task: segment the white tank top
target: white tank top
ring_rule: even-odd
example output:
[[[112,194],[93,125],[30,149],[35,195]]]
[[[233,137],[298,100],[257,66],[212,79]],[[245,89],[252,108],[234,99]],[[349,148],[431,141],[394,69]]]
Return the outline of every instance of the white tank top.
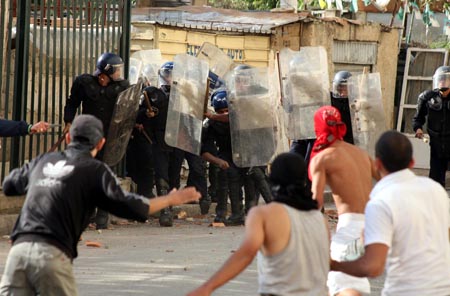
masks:
[[[308,295],[315,296],[328,295],[326,283],[329,270],[329,244],[328,233],[324,221],[324,217],[319,210],[305,211],[301,211],[283,204],[287,211],[290,219],[291,228],[289,241],[285,249],[275,255],[269,256],[265,256],[259,251],[257,255],[259,288],[258,292],[283,296],[296,295]]]

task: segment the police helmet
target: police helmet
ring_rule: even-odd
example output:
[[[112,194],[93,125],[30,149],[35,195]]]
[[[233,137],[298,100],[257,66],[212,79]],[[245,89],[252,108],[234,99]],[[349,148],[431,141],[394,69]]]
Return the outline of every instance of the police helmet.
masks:
[[[248,65],[244,64],[240,64],[234,68],[235,80],[236,83],[241,86],[249,86],[251,83],[252,85],[252,76],[249,72],[248,70],[252,69],[252,67]]]
[[[120,56],[109,52],[104,53],[98,58],[96,66],[97,70],[97,74],[102,73],[108,75],[111,79],[115,81],[119,81],[124,80],[124,64]]]
[[[142,76],[144,77],[146,85],[149,86],[157,86],[158,80],[157,69],[155,69],[154,65],[150,64],[146,64],[142,70]]]
[[[437,68],[433,76],[433,89],[438,89],[441,91],[445,91],[449,89],[450,87],[450,66],[442,66],[438,68]]]
[[[210,90],[216,90],[220,88],[223,88],[225,84],[224,82],[218,75],[211,71],[210,70],[208,76],[209,86]]]
[[[173,62],[169,61],[170,62],[165,62],[160,68],[158,72],[160,85],[170,85],[172,81]]]
[[[218,90],[214,92],[211,98],[211,104],[214,108],[216,112],[217,111],[223,109],[228,108],[227,98],[227,94],[226,90]]]
[[[340,71],[336,73],[332,82],[332,94],[334,98],[347,98],[348,96],[348,80],[352,75],[350,72],[346,71]]]
[[[251,66],[244,64],[241,64],[237,65],[234,69],[234,71],[238,71],[251,69]]]

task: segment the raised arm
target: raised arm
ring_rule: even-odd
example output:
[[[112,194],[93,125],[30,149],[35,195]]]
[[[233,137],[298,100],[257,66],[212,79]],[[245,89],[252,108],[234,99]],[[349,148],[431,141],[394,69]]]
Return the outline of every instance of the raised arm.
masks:
[[[104,163],[99,169],[98,175],[100,179],[99,182],[103,193],[101,196],[97,196],[97,206],[117,216],[129,219],[132,219],[143,222],[148,219],[148,215],[158,211],[166,207],[177,205],[193,201],[197,201],[200,197],[200,193],[193,188],[188,188],[178,191],[173,191],[168,195],[155,198],[150,200],[143,196],[124,191],[110,169]]]
[[[48,122],[41,121],[34,124],[29,124],[24,121],[16,121],[12,120],[0,119],[0,137],[7,137],[22,136],[30,134],[46,132],[49,126]]]
[[[257,252],[263,244],[265,235],[264,232],[264,218],[259,208],[255,207],[250,210],[245,223],[245,233],[243,241],[239,248],[209,280],[195,290],[189,293],[188,296],[203,296],[211,295],[212,292],[232,279],[242,272],[253,260]]]

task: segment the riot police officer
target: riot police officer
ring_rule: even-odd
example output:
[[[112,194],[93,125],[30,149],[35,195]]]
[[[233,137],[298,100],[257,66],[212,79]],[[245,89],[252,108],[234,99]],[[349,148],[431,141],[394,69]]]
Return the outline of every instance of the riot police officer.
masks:
[[[98,118],[102,123],[105,137],[108,138],[108,132],[113,112],[119,93],[123,91],[129,86],[129,82],[124,79],[124,64],[120,56],[109,52],[105,52],[99,57],[96,64],[96,69],[93,75],[87,73],[76,77],[73,83],[64,108],[64,121],[66,124],[64,131],[68,131],[78,109],[82,105],[82,114],[91,114]],[[99,209],[95,220],[97,229],[102,229],[107,228],[108,220],[108,213]],[[97,159],[103,160],[103,150],[97,154]]]
[[[242,184],[243,174],[243,170],[237,167],[232,160],[231,135],[229,122],[213,120],[214,115],[209,115],[204,125],[202,133],[202,143],[201,154],[203,159],[220,167],[218,175],[218,185],[216,193],[217,201],[215,222],[222,222],[228,225],[244,225],[244,216],[243,205],[240,190]],[[228,114],[227,92],[223,90],[218,90],[212,94],[212,104],[217,115]],[[228,193],[231,201],[231,216],[226,219],[227,203],[227,197]]]
[[[170,88],[172,76],[173,62],[165,62],[158,71],[160,88],[153,86],[146,87],[144,90],[145,94],[148,98],[154,112],[149,121],[150,135],[152,143],[153,163],[154,167],[156,190],[158,196],[167,195],[171,188],[169,178],[169,162],[173,148],[167,145],[164,140],[165,131],[169,99]],[[173,226],[173,213],[170,207],[161,211],[159,219],[160,226],[170,227]]]
[[[157,115],[157,109],[147,105],[147,99],[143,93],[141,96],[138,113],[135,126],[132,132],[127,148],[126,161],[127,175],[137,184],[137,193],[150,198],[154,197],[153,191],[154,179],[153,157],[152,148],[152,142],[151,137],[152,133],[151,126],[151,118]]]
[[[242,168],[245,194],[245,212],[247,213],[251,207],[257,204],[259,199],[260,193],[267,204],[272,200],[271,192],[265,174],[266,166],[255,166],[250,167]],[[242,97],[261,95],[266,94],[268,90],[264,87],[255,82],[255,77],[251,66],[243,64],[237,66],[233,69],[235,77],[234,80],[231,80],[234,85],[227,86],[231,91],[231,96],[236,95]],[[252,129],[239,131],[241,137],[247,138],[246,133],[252,134],[253,138],[268,139],[272,138],[273,128],[262,127],[255,123]],[[274,152],[274,147],[269,146],[262,149],[258,147],[259,143],[253,141],[245,144],[252,153],[256,153],[268,160]],[[262,108],[263,114],[257,113],[253,110],[237,110],[245,116],[248,116],[257,121],[261,117],[269,116],[267,108]],[[261,102],[258,98],[258,104]],[[242,102],[246,100],[238,100]],[[255,109],[259,107],[258,105]]]
[[[171,188],[180,188],[180,175],[183,162],[185,158],[189,167],[189,173],[187,182],[187,186],[193,186],[200,192],[202,196],[199,202],[201,213],[203,215],[208,213],[211,204],[211,200],[207,193],[206,163],[200,156],[190,153],[174,147],[169,159],[169,184]],[[172,79],[173,62],[167,62],[160,70],[160,85],[167,84],[167,77],[170,77],[170,82]],[[168,88],[166,86],[167,96],[170,96],[170,84]]]
[[[412,122],[416,138],[423,138],[423,125],[427,123],[427,129],[430,139],[429,143],[430,147],[430,166],[429,177],[438,182],[445,188],[445,177],[450,157],[450,66],[442,66],[436,69],[433,78],[433,90],[427,90],[421,93],[418,98],[418,103],[415,116],[414,115]]]
[[[347,131],[344,137],[344,141],[351,144],[354,144],[353,133],[352,129],[350,109],[348,95],[348,79],[352,76],[350,72],[346,71],[340,71],[336,73],[332,82],[331,101],[331,105],[339,110],[343,121],[346,125]]]
[[[347,131],[344,137],[344,139],[347,143],[354,144],[354,140],[353,135],[350,109],[348,95],[348,79],[353,75],[347,71],[340,71],[335,74],[332,83],[332,89],[330,93],[331,105],[339,110],[342,117],[342,121],[347,125]],[[305,140],[297,140],[293,141],[290,151],[302,155],[304,158],[306,163],[309,164],[311,150],[314,144],[315,139],[307,139]]]

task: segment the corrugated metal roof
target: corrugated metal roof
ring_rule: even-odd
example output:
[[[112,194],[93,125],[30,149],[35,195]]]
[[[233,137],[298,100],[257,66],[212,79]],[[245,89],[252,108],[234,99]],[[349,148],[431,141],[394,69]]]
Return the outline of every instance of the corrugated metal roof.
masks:
[[[261,34],[271,34],[276,27],[300,21],[311,21],[316,19],[307,12],[293,13],[240,11],[234,10],[192,6],[184,6],[173,8],[154,8],[134,9],[133,12],[132,22],[150,22],[164,25],[196,29],[202,29],[218,31],[235,32]]]
[[[339,41],[335,40],[333,44],[333,53],[332,57],[334,63],[359,64],[368,65],[377,63],[377,54],[378,44],[375,42],[359,42]]]

